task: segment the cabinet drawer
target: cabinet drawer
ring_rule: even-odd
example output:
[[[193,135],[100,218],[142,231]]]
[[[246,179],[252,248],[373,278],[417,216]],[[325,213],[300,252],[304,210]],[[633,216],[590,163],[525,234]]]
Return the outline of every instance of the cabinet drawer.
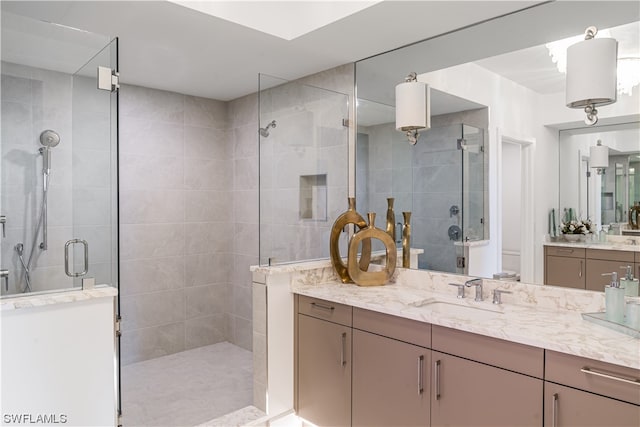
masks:
[[[551,256],[559,256],[577,258],[585,258],[585,249],[583,248],[564,247],[550,246],[545,246],[545,254]]]
[[[347,305],[337,303],[302,295],[298,295],[298,312],[310,316],[348,326],[352,326],[352,307]]]
[[[586,249],[586,257],[590,259],[594,259],[614,261],[618,261],[622,263],[634,263],[634,253],[630,251],[605,250],[601,249]]]
[[[528,346],[499,339],[434,325],[432,325],[432,349],[466,358],[494,366],[543,379],[544,359],[544,349]]]
[[[640,263],[640,251],[636,252],[635,253],[635,261],[636,263]]]
[[[611,276],[603,276],[602,274],[614,272],[618,272],[618,277],[624,277],[625,270],[620,268],[625,265],[623,262],[607,260],[593,259],[586,259],[586,289],[589,290],[604,292],[604,288],[611,282]]]
[[[545,375],[546,380],[621,400],[640,405],[640,370],[618,366],[607,363],[547,350],[546,354]],[[604,374],[606,377],[596,374]]]
[[[586,260],[583,258],[578,258],[551,256],[545,257],[545,284],[550,285],[574,288],[581,289],[585,289],[585,266]]]
[[[353,327],[362,330],[402,341],[428,348],[431,348],[431,325],[427,323],[421,322],[372,311],[359,308],[353,308]]]

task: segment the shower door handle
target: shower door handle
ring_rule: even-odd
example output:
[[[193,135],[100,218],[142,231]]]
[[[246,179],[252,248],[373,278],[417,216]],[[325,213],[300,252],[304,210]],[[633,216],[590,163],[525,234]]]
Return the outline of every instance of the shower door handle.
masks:
[[[73,239],[65,242],[65,272],[67,276],[72,277],[79,277],[85,275],[88,271],[88,245],[87,241],[80,239]],[[78,273],[70,271],[69,258],[69,250],[70,246],[77,243],[83,244],[84,250],[84,260],[83,271]]]

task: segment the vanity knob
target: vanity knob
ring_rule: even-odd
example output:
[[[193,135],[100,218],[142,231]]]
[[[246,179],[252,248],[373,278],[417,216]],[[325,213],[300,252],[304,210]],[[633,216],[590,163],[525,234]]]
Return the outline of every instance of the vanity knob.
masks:
[[[511,294],[514,292],[504,290],[496,289],[494,290],[493,291],[493,301],[492,299],[493,304],[500,304],[502,303],[501,299],[501,295],[504,294]]]

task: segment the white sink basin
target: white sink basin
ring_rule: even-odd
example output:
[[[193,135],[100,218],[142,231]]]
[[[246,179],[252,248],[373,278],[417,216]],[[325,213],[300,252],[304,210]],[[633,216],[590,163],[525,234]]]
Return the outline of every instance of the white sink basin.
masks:
[[[471,305],[465,302],[459,301],[461,302],[445,301],[431,298],[426,300],[416,301],[410,304],[411,306],[423,308],[436,313],[440,313],[464,318],[471,317],[475,319],[482,318],[494,318],[497,316],[501,316],[504,314],[499,306],[494,306],[489,303],[482,303],[482,306],[476,305]]]

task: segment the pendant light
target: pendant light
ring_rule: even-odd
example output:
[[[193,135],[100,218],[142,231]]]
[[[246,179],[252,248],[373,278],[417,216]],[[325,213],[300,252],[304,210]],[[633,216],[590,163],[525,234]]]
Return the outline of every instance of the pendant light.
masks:
[[[596,170],[597,174],[601,175],[605,173],[605,169],[609,167],[609,157],[608,152],[609,150],[607,146],[602,145],[601,140],[597,140],[597,146],[591,146],[589,150],[590,152],[590,167]]]
[[[616,40],[611,38],[594,38],[597,32],[596,27],[588,27],[585,32],[585,40],[574,44],[567,49],[566,103],[568,108],[583,108],[587,116],[584,122],[588,125],[594,125],[598,120],[596,107],[614,103],[617,99],[617,50],[618,44]]]
[[[413,72],[406,77],[405,82],[397,85],[395,93],[396,107],[396,129],[405,132],[410,143],[414,146],[418,139],[418,131],[424,129],[430,129],[430,89],[428,85],[422,82],[417,81],[417,74]]]

